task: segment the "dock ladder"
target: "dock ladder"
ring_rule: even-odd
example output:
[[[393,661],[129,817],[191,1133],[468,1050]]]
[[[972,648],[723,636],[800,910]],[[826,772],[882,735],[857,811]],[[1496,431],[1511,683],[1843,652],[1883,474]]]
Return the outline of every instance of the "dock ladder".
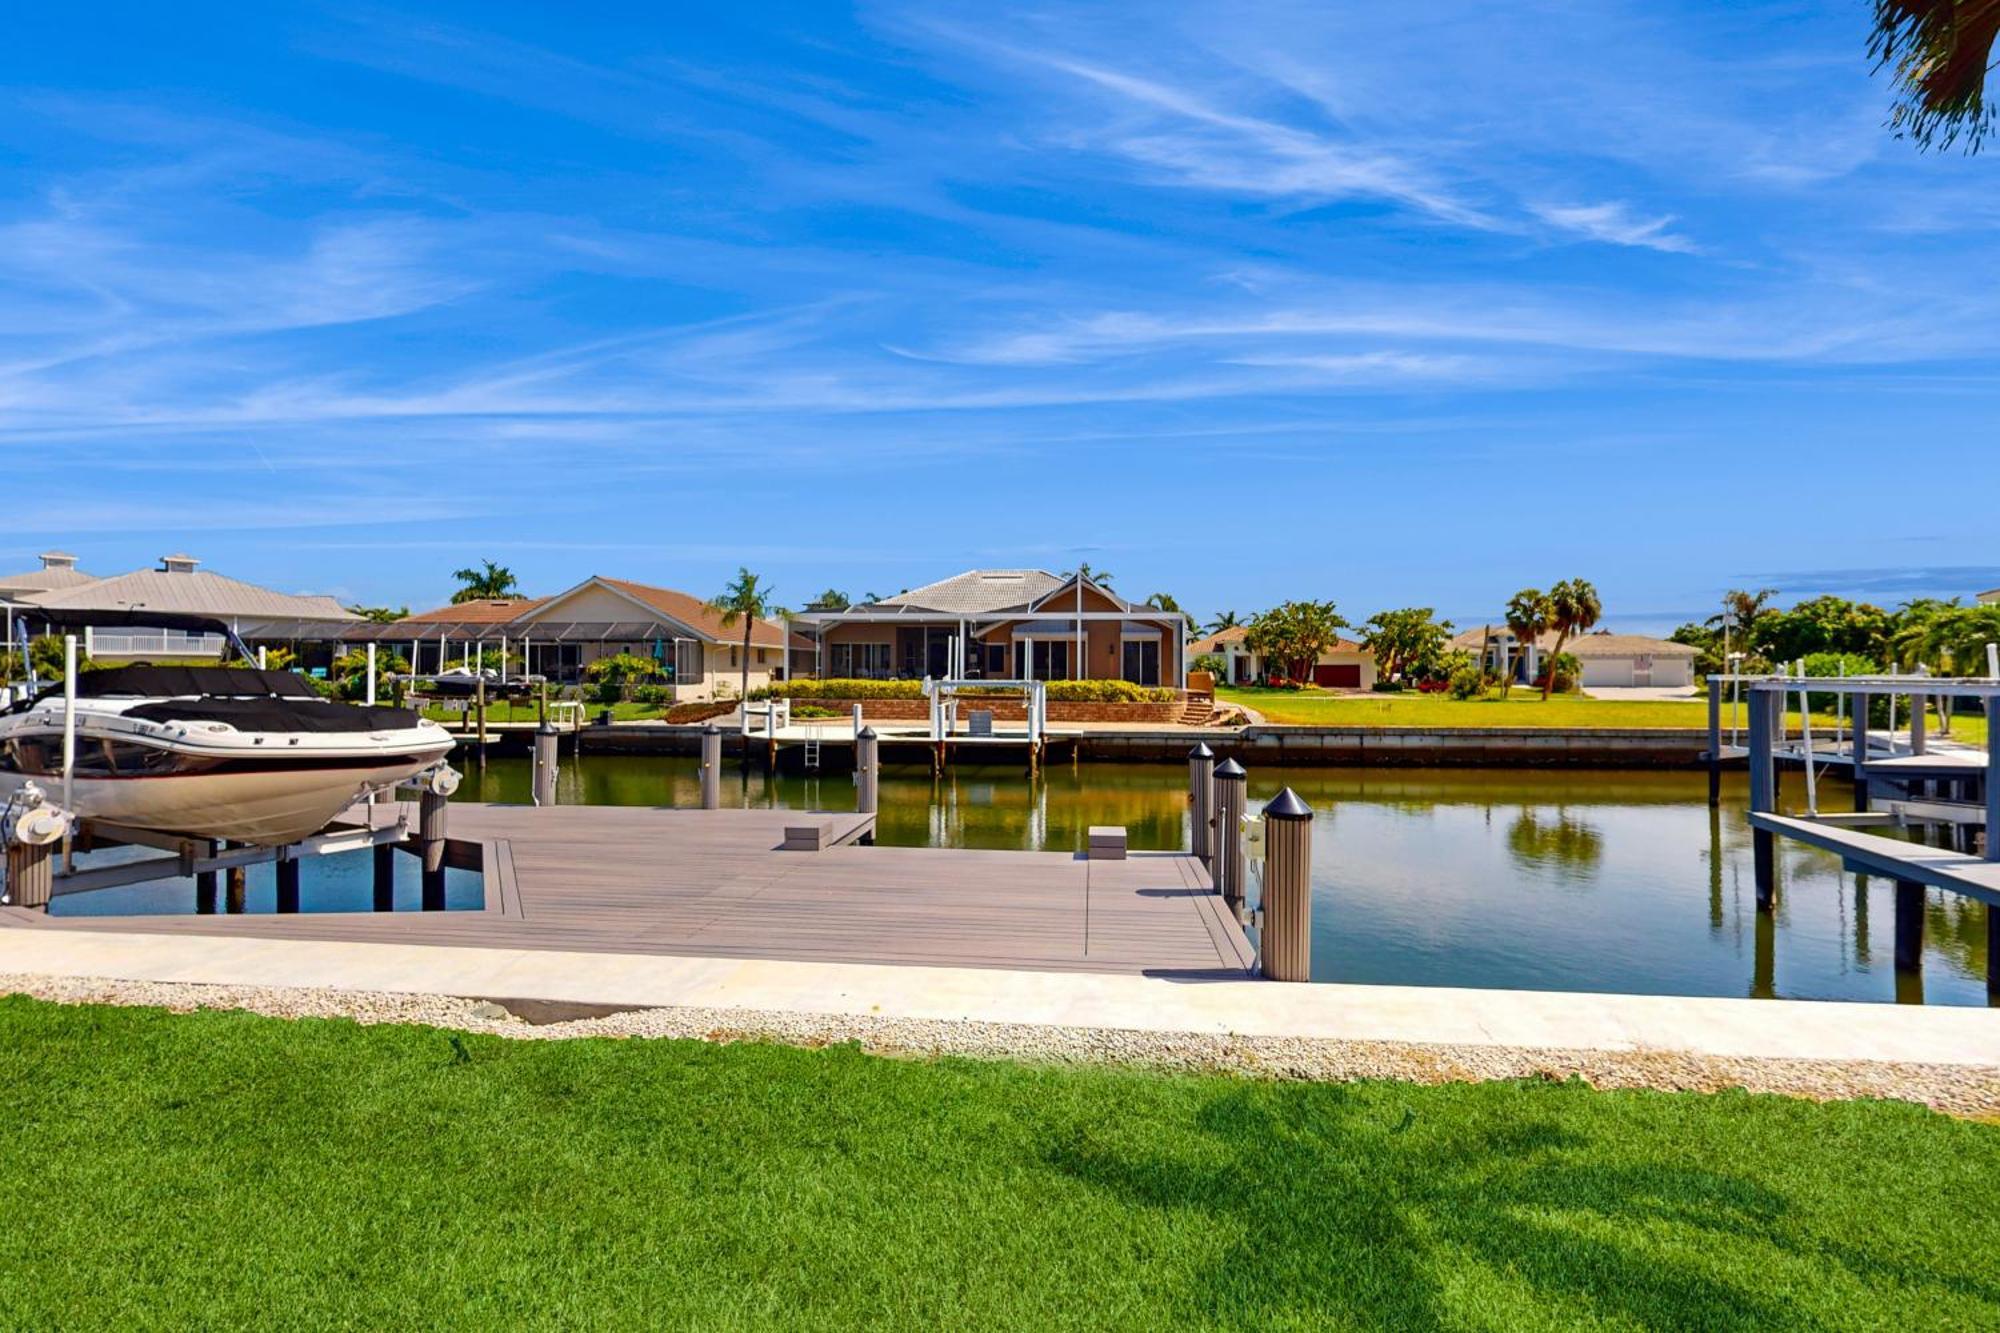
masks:
[[[806,735],[803,745],[803,761],[806,769],[817,771],[821,766],[821,746],[820,729],[817,725],[806,728]]]

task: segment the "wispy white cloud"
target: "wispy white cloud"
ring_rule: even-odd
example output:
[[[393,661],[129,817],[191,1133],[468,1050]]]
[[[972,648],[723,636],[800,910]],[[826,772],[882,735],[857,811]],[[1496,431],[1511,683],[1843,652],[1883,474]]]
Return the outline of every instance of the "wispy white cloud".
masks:
[[[1547,223],[1590,240],[1623,246],[1647,248],[1672,253],[1692,254],[1698,250],[1693,240],[1669,230],[1676,219],[1669,213],[1648,218],[1637,215],[1628,204],[1620,201],[1608,201],[1603,203],[1580,205],[1531,204],[1531,212]]]

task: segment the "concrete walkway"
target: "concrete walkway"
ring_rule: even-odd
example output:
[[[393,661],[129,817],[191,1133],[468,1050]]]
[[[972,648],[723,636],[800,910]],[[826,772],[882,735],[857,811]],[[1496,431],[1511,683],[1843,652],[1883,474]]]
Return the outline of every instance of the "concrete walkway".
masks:
[[[1196,982],[1153,977],[283,940],[40,930],[0,931],[0,972],[62,977],[534,999],[620,1006],[654,1006],[1056,1026],[1153,1033],[1186,1033],[1568,1051],[1665,1052],[1726,1058],[1915,1063],[2000,1070],[2000,1013],[1981,1009],[1841,1003],[1230,981]]]

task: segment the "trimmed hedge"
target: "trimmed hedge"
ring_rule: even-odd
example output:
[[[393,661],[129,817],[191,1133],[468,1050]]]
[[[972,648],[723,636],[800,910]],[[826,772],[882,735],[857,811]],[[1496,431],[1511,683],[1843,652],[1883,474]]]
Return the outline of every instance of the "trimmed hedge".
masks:
[[[752,692],[751,699],[784,698],[810,700],[922,699],[922,681],[913,680],[834,679],[785,681]],[[1052,702],[1125,703],[1162,703],[1175,701],[1178,692],[1166,687],[1144,687],[1122,680],[1106,680],[1059,680],[1046,682],[1046,698]],[[960,691],[961,697],[976,697],[983,694],[1018,697],[1019,690],[1002,686],[989,690],[971,686]]]

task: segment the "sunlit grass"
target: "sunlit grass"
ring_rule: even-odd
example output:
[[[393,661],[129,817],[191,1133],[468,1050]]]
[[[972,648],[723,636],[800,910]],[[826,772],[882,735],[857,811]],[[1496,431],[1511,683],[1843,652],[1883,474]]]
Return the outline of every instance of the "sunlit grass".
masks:
[[[17,1243],[0,1272],[0,1321],[9,1327],[150,1326],[1047,1327],[1992,1327],[1998,1324],[2000,1130],[1886,1102],[1824,1105],[1768,1097],[1593,1092],[1577,1084],[1317,1085],[871,1057],[854,1050],[604,1039],[521,1043],[417,1028],[43,1004],[0,999],[0,1105],[11,1150],[0,1156],[0,1211]]]

